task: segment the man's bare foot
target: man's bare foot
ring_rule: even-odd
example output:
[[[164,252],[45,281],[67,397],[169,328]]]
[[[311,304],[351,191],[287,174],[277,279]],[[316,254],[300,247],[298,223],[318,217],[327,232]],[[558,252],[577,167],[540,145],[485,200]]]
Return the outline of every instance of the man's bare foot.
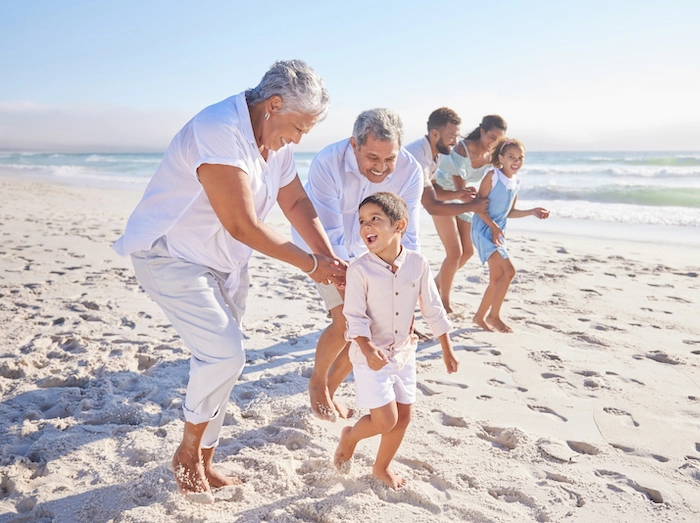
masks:
[[[407,481],[406,479],[402,477],[395,474],[387,468],[382,468],[375,465],[373,468],[373,475],[378,479],[384,483],[388,487],[394,489],[399,489],[406,485]]]
[[[343,419],[347,419],[351,418],[354,414],[354,410],[350,408],[344,406],[340,404],[334,399],[333,404],[337,412],[338,416]]]
[[[481,327],[485,330],[492,332],[495,332],[495,329],[487,323],[484,319],[479,317],[475,315],[472,319],[474,323]]]
[[[499,318],[494,318],[488,317],[488,323],[492,325],[495,330],[502,333],[513,333],[512,329]]]
[[[349,462],[353,455],[355,448],[355,444],[353,444],[349,441],[349,435],[353,427],[346,427],[342,430],[339,443],[334,455],[334,465],[339,472],[346,473],[349,469]]]
[[[211,493],[210,487],[204,471],[204,466],[198,455],[192,456],[178,448],[172,462],[174,477],[177,485],[180,492],[188,496],[193,501],[204,503],[213,503],[214,499]]]
[[[338,413],[330,397],[328,390],[327,385],[314,378],[313,374],[309,382],[308,388],[312,410],[316,416],[323,420],[335,422],[338,416]]]
[[[213,455],[216,447],[204,448],[201,449],[204,472],[206,478],[211,488],[220,488],[225,486],[238,485],[242,483],[241,479],[236,477],[226,476],[215,469],[213,465]]]

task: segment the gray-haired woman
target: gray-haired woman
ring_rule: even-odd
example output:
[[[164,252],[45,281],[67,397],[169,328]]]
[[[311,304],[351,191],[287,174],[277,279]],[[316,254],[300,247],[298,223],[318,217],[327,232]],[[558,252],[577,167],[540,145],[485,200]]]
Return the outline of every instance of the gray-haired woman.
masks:
[[[238,483],[237,479],[222,475],[213,468],[212,461],[231,391],[245,364],[240,321],[248,288],[247,262],[254,250],[296,266],[317,282],[344,284],[345,262],[335,257],[325,233],[297,175],[291,148],[327,114],[329,98],[320,76],[301,60],[276,61],[257,86],[204,109],[185,125],[170,144],[140,203],[129,218],[124,235],[113,246],[120,255],[131,255],[139,282],[164,312],[192,354],[188,386],[183,406],[185,421],[183,439],[172,460],[178,489],[199,501],[212,502],[211,488]],[[275,202],[315,254],[306,253],[262,223]]]

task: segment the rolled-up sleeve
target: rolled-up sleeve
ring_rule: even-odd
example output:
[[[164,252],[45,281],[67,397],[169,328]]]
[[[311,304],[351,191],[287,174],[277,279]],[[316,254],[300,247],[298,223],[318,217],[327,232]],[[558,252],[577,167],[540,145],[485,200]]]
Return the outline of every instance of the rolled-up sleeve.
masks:
[[[439,293],[431,273],[427,260],[423,257],[423,264],[420,282],[419,304],[422,315],[430,327],[433,334],[436,338],[450,331],[452,327],[451,323],[442,304]]]
[[[345,333],[345,340],[350,341],[358,337],[365,337],[372,340],[371,326],[372,322],[367,310],[367,281],[364,276],[364,274],[351,264],[346,273],[346,286],[343,313],[346,319],[347,325]]]

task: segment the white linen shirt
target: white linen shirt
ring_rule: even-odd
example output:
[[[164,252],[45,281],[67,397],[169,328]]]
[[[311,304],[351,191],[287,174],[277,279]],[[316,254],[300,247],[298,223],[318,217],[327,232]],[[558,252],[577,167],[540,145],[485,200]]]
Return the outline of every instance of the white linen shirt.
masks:
[[[407,205],[409,214],[408,225],[401,243],[409,249],[419,251],[419,242],[420,202],[423,189],[422,170],[416,160],[402,147],[399,151],[394,171],[380,183],[373,183],[360,172],[356,157],[349,138],[330,145],[316,155],[311,164],[305,189],[318,215],[336,256],[345,260],[352,260],[368,251],[360,235],[358,206],[366,197],[378,192],[392,192],[403,198]],[[294,243],[303,249],[310,249],[293,228],[292,232]]]
[[[420,305],[422,315],[429,325],[434,336],[438,337],[450,331],[452,326],[443,306],[436,286],[432,277],[427,259],[420,253],[409,250],[404,247],[394,263],[398,268],[394,274],[390,265],[374,253],[369,252],[354,261],[347,270],[345,297],[343,313],[347,321],[346,340],[354,342],[356,337],[365,337],[390,356],[403,348],[411,345],[411,331],[416,303]]]
[[[117,240],[113,247],[118,254],[125,256],[137,251],[149,250],[158,238],[166,236],[169,253],[174,257],[193,262],[229,274],[225,287],[232,296],[238,288],[240,269],[246,266],[252,252],[251,248],[233,238],[224,228],[212,207],[197,177],[197,168],[203,164],[219,164],[237,167],[247,173],[254,198],[256,217],[263,220],[275,203],[280,188],[292,182],[297,173],[291,146],[286,146],[277,151],[269,151],[267,161],[261,156],[254,136],[244,92],[204,109],[185,125],[173,139],[139,203],[129,218],[124,235]]]
[[[421,166],[423,170],[423,183],[424,187],[430,186],[437,180],[437,172],[440,161],[440,153],[433,157],[431,148],[427,136],[412,142],[404,147],[411,153]]]

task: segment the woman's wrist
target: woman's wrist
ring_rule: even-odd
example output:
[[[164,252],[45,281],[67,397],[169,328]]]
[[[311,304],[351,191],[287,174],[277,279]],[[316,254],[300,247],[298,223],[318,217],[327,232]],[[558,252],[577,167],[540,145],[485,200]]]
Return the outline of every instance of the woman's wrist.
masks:
[[[302,269],[302,270],[305,274],[310,275],[314,273],[318,268],[319,264],[318,258],[315,253],[309,253],[312,258],[313,264],[310,270],[306,270]]]

